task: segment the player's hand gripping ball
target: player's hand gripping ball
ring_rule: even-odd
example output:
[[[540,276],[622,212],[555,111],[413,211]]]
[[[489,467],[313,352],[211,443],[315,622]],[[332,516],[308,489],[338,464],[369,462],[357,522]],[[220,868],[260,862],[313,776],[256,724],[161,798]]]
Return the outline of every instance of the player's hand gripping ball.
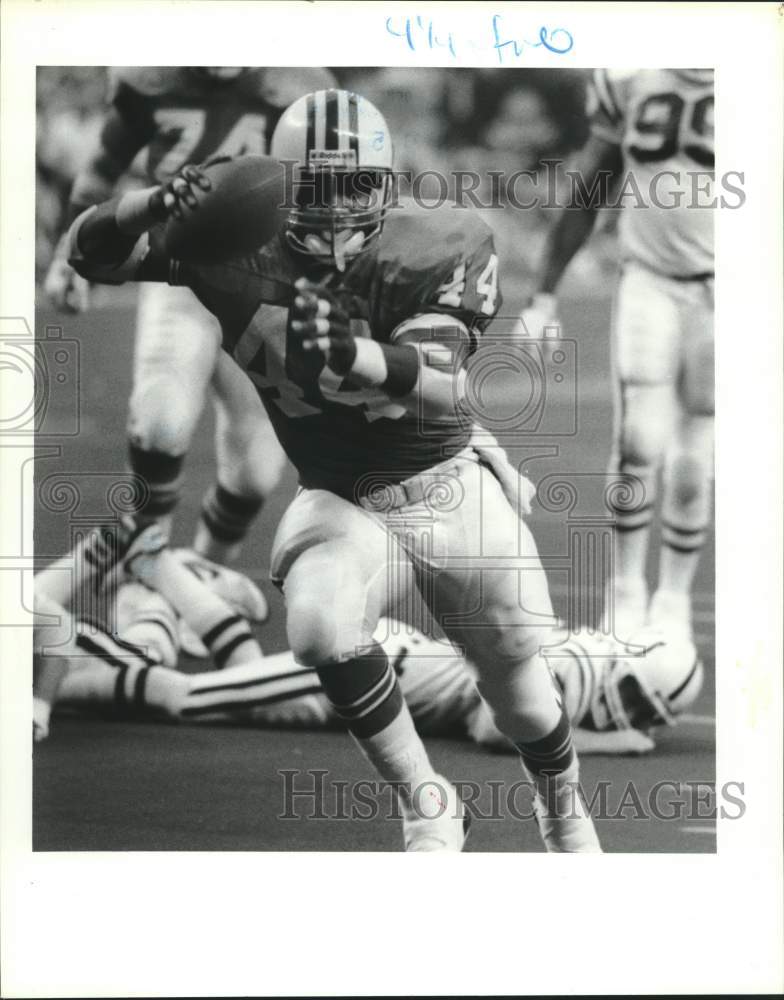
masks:
[[[336,374],[343,375],[348,373],[354,363],[357,351],[355,339],[350,327],[350,318],[338,295],[322,285],[301,278],[294,284],[297,291],[291,310],[291,329],[301,340],[304,351],[320,350],[325,356],[327,364]]]
[[[154,192],[149,202],[154,215],[166,223],[164,238],[165,251],[172,258],[199,264],[211,264],[250,254],[262,247],[280,231],[286,218],[284,168],[277,160],[267,156],[249,155],[236,158],[220,157],[199,166],[186,166],[173,178]]]

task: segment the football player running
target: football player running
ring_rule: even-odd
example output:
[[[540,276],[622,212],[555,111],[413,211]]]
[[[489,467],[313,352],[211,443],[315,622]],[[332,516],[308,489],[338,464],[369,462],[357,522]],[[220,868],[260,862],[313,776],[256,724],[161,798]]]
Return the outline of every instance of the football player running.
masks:
[[[539,278],[539,291],[522,317],[530,335],[538,335],[542,327],[557,326],[554,292],[570,261],[589,236],[601,203],[623,203],[620,225],[621,272],[613,315],[614,374],[617,387],[612,473],[627,477],[628,492],[616,491],[616,559],[614,585],[606,594],[606,607],[614,605],[615,634],[624,639],[645,621],[692,635],[690,591],[710,524],[713,471],[714,392],[714,288],[712,188],[714,163],[713,132],[714,95],[712,70],[596,70],[589,88],[591,136],[574,165],[582,186],[549,234]],[[658,586],[650,601],[644,574],[660,469],[664,472]]]
[[[297,664],[315,669],[328,699],[380,776],[400,788],[406,850],[461,850],[467,816],[454,787],[435,772],[412,721],[388,655],[373,637],[381,616],[394,614],[415,580],[436,622],[476,668],[479,689],[537,788],[537,821],[548,851],[599,852],[598,836],[578,789],[579,772],[569,720],[540,648],[549,641],[554,620],[545,576],[531,534],[507,499],[495,474],[470,445],[471,419],[465,412],[466,362],[498,307],[497,263],[491,230],[467,212],[393,210],[392,143],[384,118],[371,103],[347,91],[329,90],[306,95],[286,109],[273,136],[271,154],[294,165],[294,204],[283,231],[255,254],[226,266],[202,267],[167,258],[156,223],[199,206],[191,187],[204,185],[204,175],[189,167],[171,184],[121,196],[81,215],[69,231],[71,263],[90,279],[169,281],[191,287],[221,321],[226,347],[257,386],[284,449],[299,473],[301,487],[280,523],[273,546],[272,573],[286,597],[288,638]],[[446,790],[447,801],[417,802],[411,791],[435,780]]]
[[[215,405],[217,478],[204,499],[194,547],[200,554],[225,563],[235,558],[252,521],[280,478],[284,457],[256,393],[220,345],[221,334],[215,318],[202,307],[189,289],[158,284],[141,287],[137,317],[133,384],[128,421],[130,466],[150,486],[141,517],[167,522],[181,495],[184,462],[210,388]],[[71,220],[87,207],[108,199],[140,151],[149,183],[161,183],[173,177],[184,165],[213,157],[266,152],[270,135],[283,110],[300,94],[331,83],[331,73],[322,69],[215,67],[110,68],[111,104],[101,130],[99,145],[74,181],[69,212]],[[64,240],[51,265],[44,287],[55,306],[81,312],[88,304],[88,284],[68,263]]]

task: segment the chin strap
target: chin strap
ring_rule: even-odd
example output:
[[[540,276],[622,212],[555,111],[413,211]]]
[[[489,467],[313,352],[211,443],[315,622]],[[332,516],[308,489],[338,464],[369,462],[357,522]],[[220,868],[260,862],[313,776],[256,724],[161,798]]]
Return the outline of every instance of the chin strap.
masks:
[[[364,234],[360,231],[351,232],[349,236],[345,234],[349,231],[345,231],[337,234],[332,242],[315,233],[307,233],[302,240],[306,252],[315,257],[324,259],[335,266],[339,272],[345,271],[347,261],[360,253],[363,248],[365,241]]]

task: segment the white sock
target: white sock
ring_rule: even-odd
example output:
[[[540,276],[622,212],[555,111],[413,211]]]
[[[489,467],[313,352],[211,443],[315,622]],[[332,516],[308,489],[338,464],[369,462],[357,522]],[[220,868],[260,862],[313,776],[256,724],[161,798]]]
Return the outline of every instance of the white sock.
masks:
[[[398,786],[398,793],[404,815],[426,815],[430,810],[430,799],[433,798],[432,811],[437,814],[441,804],[435,799],[438,795],[438,786],[443,784],[431,763],[424,745],[415,728],[408,709],[406,705],[390,724],[372,737],[361,738],[353,737],[363,753],[383,779]]]

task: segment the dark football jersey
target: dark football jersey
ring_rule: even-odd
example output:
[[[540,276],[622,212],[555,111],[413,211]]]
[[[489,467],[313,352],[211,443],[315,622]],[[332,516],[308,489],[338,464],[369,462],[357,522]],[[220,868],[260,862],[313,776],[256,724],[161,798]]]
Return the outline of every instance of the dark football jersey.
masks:
[[[249,68],[233,80],[219,81],[188,67],[129,67],[110,69],[110,99],[128,133],[123,139],[126,147],[138,150],[146,147],[146,172],[153,183],[166,180],[188,163],[200,163],[214,154],[239,155],[245,153],[266,154],[269,140],[281,114],[290,103],[308,92],[334,86],[334,78],[329,71],[315,67],[293,68]]]
[[[221,322],[225,346],[255,384],[284,448],[305,486],[326,488],[353,501],[374,483],[399,482],[444,460],[468,443],[472,421],[458,409],[450,418],[431,419],[410,413],[378,388],[364,388],[329,370],[320,351],[304,352],[290,330],[289,307],[294,295],[293,285],[304,269],[281,235],[251,257],[215,266],[196,266],[164,258],[157,233],[136,277],[188,285]],[[471,212],[447,207],[436,211],[408,208],[392,209],[375,248],[358,257],[341,277],[338,293],[344,298],[356,334],[384,343],[394,342],[397,327],[419,314],[446,314],[461,320],[451,328],[423,332],[420,339],[446,345],[439,353],[439,365],[458,368],[501,303],[492,231]]]

